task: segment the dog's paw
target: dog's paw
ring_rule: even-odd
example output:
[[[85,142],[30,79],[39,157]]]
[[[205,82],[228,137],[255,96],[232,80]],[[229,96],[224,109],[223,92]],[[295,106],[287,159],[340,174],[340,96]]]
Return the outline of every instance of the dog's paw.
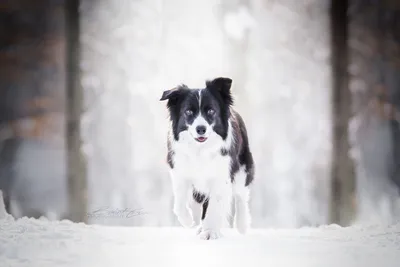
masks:
[[[192,228],[195,224],[195,223],[189,211],[182,211],[180,212],[175,212],[176,217],[177,215],[178,220],[183,227],[188,228]]]
[[[205,240],[209,240],[218,239],[222,237],[222,233],[221,235],[220,231],[210,230],[210,229],[208,230],[201,230],[201,231],[198,235],[200,239]]]
[[[199,235],[203,230],[203,229],[202,225],[199,225],[196,230],[196,235]]]

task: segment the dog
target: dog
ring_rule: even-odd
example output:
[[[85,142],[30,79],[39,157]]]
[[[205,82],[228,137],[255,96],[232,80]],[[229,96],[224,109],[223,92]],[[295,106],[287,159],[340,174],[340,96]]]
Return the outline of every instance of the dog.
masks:
[[[167,159],[174,197],[173,212],[182,226],[192,228],[196,226],[195,218],[202,217],[196,232],[201,239],[208,240],[222,237],[221,228],[228,222],[233,210],[231,206],[234,202],[234,225],[240,234],[245,234],[252,223],[248,203],[250,195],[250,187],[253,183],[255,171],[254,160],[250,149],[246,126],[240,114],[233,109],[234,100],[231,91],[232,79],[224,77],[219,77],[212,80],[206,80],[204,88],[190,88],[184,84],[179,85],[172,89],[163,91],[160,101],[166,101],[170,124],[167,141]]]

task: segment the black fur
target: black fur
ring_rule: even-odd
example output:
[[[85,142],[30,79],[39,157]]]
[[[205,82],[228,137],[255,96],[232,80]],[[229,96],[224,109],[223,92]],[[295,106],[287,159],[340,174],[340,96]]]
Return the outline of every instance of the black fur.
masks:
[[[254,178],[254,162],[252,154],[250,150],[247,132],[244,122],[242,118],[237,112],[233,111],[233,118],[235,116],[237,125],[233,127],[236,130],[234,131],[237,141],[239,138],[239,144],[233,145],[231,152],[232,162],[231,175],[232,181],[234,175],[236,171],[236,166],[245,166],[245,171],[247,175],[246,180],[245,186],[251,184]]]
[[[200,204],[203,203],[206,198],[206,195],[202,193],[201,193],[195,189],[193,189],[193,197],[196,202]]]
[[[208,205],[209,200],[208,198],[203,202],[202,209],[202,213],[201,220],[204,220],[206,216]]]

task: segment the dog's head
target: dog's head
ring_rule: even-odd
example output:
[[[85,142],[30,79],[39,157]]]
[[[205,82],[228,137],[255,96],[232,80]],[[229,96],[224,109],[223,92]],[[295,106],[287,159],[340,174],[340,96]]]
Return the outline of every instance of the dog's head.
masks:
[[[225,140],[227,136],[228,128],[228,122],[230,114],[230,107],[233,103],[233,99],[230,91],[232,82],[230,78],[220,77],[210,81],[206,81],[206,88],[198,89],[191,89],[185,85],[181,85],[169,90],[164,91],[160,100],[168,100],[167,105],[172,123],[172,131],[175,140],[179,140],[180,136],[182,135],[193,140],[197,143],[207,143],[207,141],[215,138]]]

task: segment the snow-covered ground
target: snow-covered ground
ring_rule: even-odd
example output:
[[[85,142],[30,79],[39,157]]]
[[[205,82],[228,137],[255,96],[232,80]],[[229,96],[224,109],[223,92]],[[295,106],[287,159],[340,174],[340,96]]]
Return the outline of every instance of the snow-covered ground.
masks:
[[[223,238],[209,241],[199,240],[196,236],[194,230],[180,228],[122,227],[78,224],[67,221],[54,221],[29,219],[25,217],[17,220],[8,215],[0,219],[0,266],[41,266],[85,266],[89,267],[114,266],[160,266],[167,267],[188,266],[192,267],[201,266],[263,266],[273,267],[280,266],[306,266],[365,267],[369,266],[398,267],[400,262],[400,224],[388,226],[354,226],[347,228],[332,225],[316,228],[286,229],[254,229],[246,236],[239,235],[234,229],[225,229]]]

